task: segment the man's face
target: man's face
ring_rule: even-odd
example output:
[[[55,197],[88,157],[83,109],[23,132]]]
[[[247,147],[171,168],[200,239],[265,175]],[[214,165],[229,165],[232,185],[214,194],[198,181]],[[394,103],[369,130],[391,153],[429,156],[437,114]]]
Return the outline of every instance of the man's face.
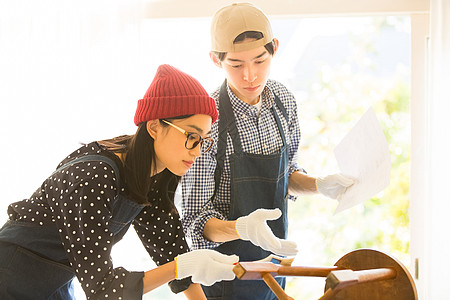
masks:
[[[225,70],[228,83],[232,91],[243,101],[251,105],[255,104],[259,101],[259,97],[264,88],[269,76],[272,56],[263,45],[260,47],[246,51],[236,52],[228,52],[225,58],[221,63],[221,67]]]

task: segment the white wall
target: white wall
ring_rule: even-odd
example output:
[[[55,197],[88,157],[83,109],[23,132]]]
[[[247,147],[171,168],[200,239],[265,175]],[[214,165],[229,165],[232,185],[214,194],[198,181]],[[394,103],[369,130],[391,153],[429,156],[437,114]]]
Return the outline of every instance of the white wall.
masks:
[[[429,1],[427,0],[337,0],[280,0],[276,1],[264,0],[245,1],[221,0],[196,0],[192,1],[176,0],[142,0],[143,16],[150,18],[175,17],[206,17],[210,16],[219,8],[228,4],[236,2],[251,2],[262,9],[266,14],[274,16],[279,15],[305,15],[312,16],[316,15],[357,14],[370,14],[387,13],[391,14],[400,13],[421,13],[428,12],[429,8]]]

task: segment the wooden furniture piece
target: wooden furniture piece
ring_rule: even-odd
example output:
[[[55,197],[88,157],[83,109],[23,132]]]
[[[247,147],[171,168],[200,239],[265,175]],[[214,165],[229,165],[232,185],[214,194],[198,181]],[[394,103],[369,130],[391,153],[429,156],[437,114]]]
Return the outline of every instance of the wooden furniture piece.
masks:
[[[372,300],[409,300],[418,299],[417,292],[414,281],[407,269],[399,261],[384,253],[369,249],[361,249],[350,252],[337,261],[333,267],[319,267],[291,266],[292,260],[270,257],[271,262],[267,260],[252,262],[241,262],[236,265],[233,270],[239,280],[250,280],[263,279],[278,298],[284,300],[294,299],[287,295],[274,278],[278,276],[301,276],[326,277],[325,292],[318,300],[357,300],[361,299]]]

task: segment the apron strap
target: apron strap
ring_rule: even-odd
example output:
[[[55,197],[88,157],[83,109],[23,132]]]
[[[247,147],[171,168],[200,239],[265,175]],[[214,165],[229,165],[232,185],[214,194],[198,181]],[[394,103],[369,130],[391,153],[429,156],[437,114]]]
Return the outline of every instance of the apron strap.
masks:
[[[93,154],[94,155],[88,155],[74,159],[66,163],[53,172],[51,175],[52,176],[56,173],[64,169],[69,166],[79,162],[92,161],[101,161],[111,166],[113,169],[115,173],[117,178],[116,183],[117,181],[117,186],[119,189],[120,181],[120,173],[116,164],[113,160],[107,157],[106,156]]]
[[[286,120],[287,124],[289,124],[289,117],[287,113],[287,111],[285,107],[282,103],[278,96],[274,93],[273,92],[274,97],[274,101],[275,103],[281,111],[283,115]]]
[[[233,138],[232,140],[235,153],[242,153],[242,149],[241,142],[236,123],[235,117],[229,96],[227,90],[227,81],[225,80],[222,85],[220,90],[219,99],[219,111],[222,116],[219,121],[219,142],[222,149],[220,151],[222,151],[220,158],[223,158],[225,155],[226,146],[227,142],[227,133],[228,131]],[[219,156],[219,143],[218,145],[218,156]]]
[[[274,117],[276,121],[277,125],[278,126],[281,137],[282,138],[283,146],[287,146],[287,144],[283,128],[279,117],[274,108],[274,106],[272,106],[271,110],[272,110]],[[281,102],[280,103],[282,106]],[[284,109],[284,106],[283,107]]]
[[[230,100],[228,95],[227,88],[227,81],[225,80],[221,86],[220,90],[219,99],[219,114],[220,114],[218,126],[218,139],[216,159],[216,167],[214,176],[215,184],[213,195],[205,205],[213,200],[216,196],[221,178],[221,175],[224,169],[224,165],[227,143],[227,133],[234,134],[237,140],[232,139],[234,149],[240,152],[242,152],[241,144],[239,135],[237,130],[236,123]]]

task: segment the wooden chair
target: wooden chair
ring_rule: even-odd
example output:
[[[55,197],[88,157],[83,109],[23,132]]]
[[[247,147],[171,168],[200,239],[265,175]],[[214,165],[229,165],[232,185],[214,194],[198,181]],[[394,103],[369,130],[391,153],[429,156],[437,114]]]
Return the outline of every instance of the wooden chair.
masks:
[[[409,300],[418,299],[417,292],[414,281],[407,269],[399,261],[384,253],[369,249],[361,249],[350,252],[341,258],[331,267],[317,267],[291,266],[293,259],[288,260],[279,258],[271,261],[241,262],[236,265],[233,270],[239,280],[248,280],[263,279],[278,298],[284,300],[293,298],[287,295],[274,278],[278,276],[297,276],[326,277],[325,292],[318,300],[358,300],[362,299],[371,300]]]

